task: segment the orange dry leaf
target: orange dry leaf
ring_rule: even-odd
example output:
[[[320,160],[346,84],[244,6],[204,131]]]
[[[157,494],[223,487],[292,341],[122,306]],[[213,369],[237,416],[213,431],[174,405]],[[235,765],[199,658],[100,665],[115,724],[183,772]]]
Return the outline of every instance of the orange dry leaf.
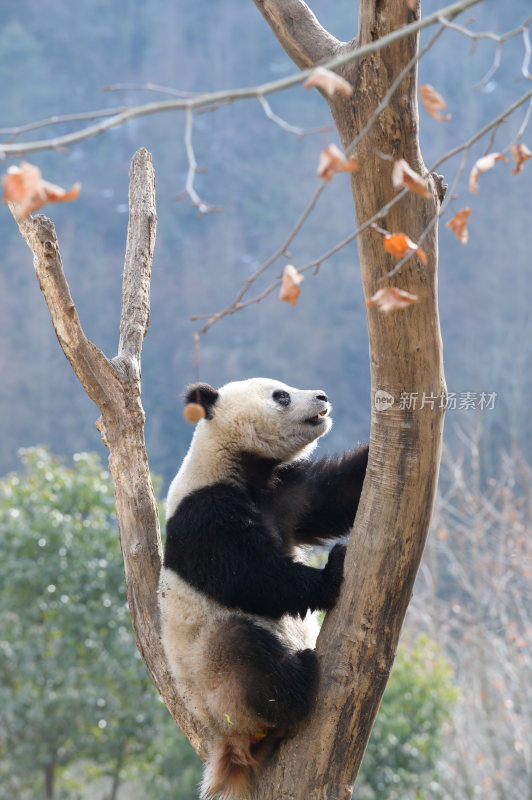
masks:
[[[287,265],[284,269],[282,279],[282,284],[279,298],[280,300],[289,302],[292,306],[296,305],[300,292],[299,285],[305,277],[300,273],[299,273],[293,265]]]
[[[506,156],[502,153],[491,153],[484,156],[477,160],[471,171],[469,179],[469,190],[473,193],[478,193],[478,179],[481,174],[494,167],[496,161],[502,160],[507,162]]]
[[[414,303],[418,301],[418,296],[397,288],[398,287],[389,287],[378,290],[370,299],[365,301],[367,306],[372,306],[376,305],[381,312],[388,313],[397,310],[402,310]]]
[[[335,173],[342,171],[350,172],[358,169],[358,161],[355,156],[347,159],[340,149],[334,144],[331,145],[320,153],[320,158],[317,172],[317,176],[325,180],[330,181]]]
[[[427,187],[426,181],[412,169],[404,158],[395,162],[392,173],[392,178],[393,186],[397,189],[407,188],[423,197],[428,198],[429,194]]]
[[[515,145],[510,145],[509,148],[511,154],[516,164],[516,167],[512,171],[514,175],[518,174],[522,170],[523,162],[531,158],[532,158],[532,153],[526,145],[522,144]]]
[[[353,93],[353,88],[349,82],[332,71],[323,67],[317,67],[307,79],[302,87],[306,89],[314,87],[319,88],[332,97],[337,91],[344,96],[349,96]]]
[[[404,258],[408,253],[415,252],[425,266],[427,263],[427,257],[425,252],[405,234],[401,233],[394,234],[386,234],[384,237],[384,247],[386,251],[398,258]]]
[[[446,106],[446,102],[440,94],[431,85],[427,84],[419,87],[419,93],[421,101],[426,111],[434,118],[439,121],[448,121],[452,118],[450,114],[445,115],[441,115],[440,111],[444,110]]]
[[[10,167],[7,174],[2,177],[4,191],[3,198],[3,203],[12,202],[16,203],[16,213],[18,218],[24,218],[48,202],[60,202],[72,200],[78,197],[80,189],[80,184],[76,183],[69,192],[53,184],[43,180],[40,169],[28,162],[21,162],[20,167],[14,166]]]
[[[446,227],[454,233],[461,244],[463,245],[467,244],[468,238],[467,222],[471,211],[470,207],[465,208],[460,210],[453,216],[453,218],[446,223]]]

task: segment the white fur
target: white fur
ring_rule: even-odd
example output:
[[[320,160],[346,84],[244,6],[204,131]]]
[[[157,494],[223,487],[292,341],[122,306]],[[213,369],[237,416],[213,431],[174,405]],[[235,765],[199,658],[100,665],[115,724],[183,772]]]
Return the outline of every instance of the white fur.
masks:
[[[213,419],[202,419],[197,425],[189,450],[179,471],[170,485],[166,503],[167,520],[174,513],[181,500],[192,491],[220,481],[237,481],[232,470],[237,453],[245,451],[264,457],[277,459],[284,462],[309,457],[316,446],[316,440],[330,430],[332,422],[327,415],[318,426],[309,425],[306,420],[325,408],[325,401],[316,401],[316,395],[324,393],[319,390],[299,390],[278,381],[262,378],[254,378],[246,380],[228,383],[219,390],[219,396],[213,408]],[[281,406],[271,397],[275,390],[289,391],[291,402],[287,407]]]
[[[205,654],[204,645],[210,635],[218,630],[223,622],[235,616],[251,619],[256,623],[276,634],[289,647],[295,651],[307,648],[314,648],[319,630],[317,616],[309,612],[304,619],[285,615],[277,621],[246,614],[238,609],[225,607],[192,587],[171,570],[163,568],[159,585],[159,594],[161,614],[161,635],[167,658],[178,687],[187,707],[206,725],[212,730],[219,732],[221,724],[226,733],[231,733],[231,725],[239,727],[239,709],[232,707],[231,698],[227,696],[227,709],[221,716],[220,709],[212,708],[210,687],[205,680]],[[224,719],[226,712],[232,722]]]

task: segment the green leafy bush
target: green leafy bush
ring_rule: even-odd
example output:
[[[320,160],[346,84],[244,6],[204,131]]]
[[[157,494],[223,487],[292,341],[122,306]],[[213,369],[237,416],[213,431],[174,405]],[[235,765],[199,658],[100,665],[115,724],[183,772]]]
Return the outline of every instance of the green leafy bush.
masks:
[[[443,749],[442,727],[458,697],[458,690],[453,687],[451,667],[435,642],[425,635],[418,637],[410,647],[407,642],[400,647],[381,704],[362,764],[353,796],[357,800],[427,800],[440,797],[441,793],[437,778],[437,764]]]
[[[73,467],[66,467],[43,448],[22,451],[23,472],[10,474],[0,481],[0,547],[2,555],[2,577],[0,593],[0,796],[13,798],[70,797],[97,776],[107,776],[118,786],[128,760],[141,759],[166,713],[158,698],[134,643],[129,616],[110,477],[95,455],[75,454]],[[66,766],[77,766],[66,775]]]

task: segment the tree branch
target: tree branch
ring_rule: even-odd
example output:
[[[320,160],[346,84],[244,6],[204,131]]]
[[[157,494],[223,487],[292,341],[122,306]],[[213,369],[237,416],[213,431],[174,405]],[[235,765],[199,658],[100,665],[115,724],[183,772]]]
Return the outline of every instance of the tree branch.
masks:
[[[346,555],[344,581],[337,605],[326,617],[317,645],[321,674],[316,712],[294,738],[282,743],[277,758],[267,766],[254,795],[254,800],[305,797],[309,800],[348,800],[390,671],[428,529],[437,481],[443,421],[442,409],[419,409],[414,415],[396,404],[382,412],[373,402],[369,465],[357,517]],[[361,0],[358,54],[377,43],[388,45],[360,61],[360,69],[342,72],[355,88],[350,98],[336,98],[329,104],[345,149],[364,130],[383,101],[387,103],[385,112],[359,143],[359,170],[351,179],[357,219],[369,221],[388,207],[389,230],[407,230],[414,237],[429,224],[440,206],[436,190],[426,200],[409,193],[394,195],[391,175],[394,159],[405,158],[415,171],[426,174],[419,148],[417,102],[417,36],[407,4],[400,1]],[[372,381],[371,397],[382,390],[396,399],[403,390],[432,392],[436,397],[445,392],[437,303],[437,237],[435,224],[427,235],[428,266],[420,271],[411,261],[402,274],[403,287],[421,300],[405,314],[385,315],[369,310],[368,319]],[[390,271],[394,263],[367,229],[358,239],[364,295],[369,298],[376,289],[379,276]],[[400,74],[400,89],[390,94],[390,88]],[[390,161],[379,158],[382,151],[394,157]]]
[[[155,177],[150,154],[142,147],[133,157],[130,170],[129,203],[129,218],[122,290],[122,304],[118,355],[120,360],[126,357],[134,361],[140,372],[140,360],[142,344],[147,331],[149,319],[151,267],[156,236]]]
[[[288,55],[300,69],[307,69],[331,58],[339,50],[340,42],[323,28],[312,11],[303,0],[254,0],[255,5],[269,24],[282,47]]]
[[[0,157],[21,155],[33,152],[64,148],[89,138],[99,135],[132,119],[163,112],[188,109],[197,109],[228,102],[264,96],[286,89],[304,82],[312,72],[312,68],[291,76],[254,87],[225,91],[206,93],[191,98],[154,102],[128,108],[112,117],[77,131],[50,139],[23,143],[0,144]],[[412,23],[398,27],[382,38],[372,41],[357,49],[343,47],[341,53],[323,65],[333,70],[381,50],[391,44],[402,40],[423,29],[439,22],[443,18],[452,19],[463,11],[482,0],[460,0],[455,3]]]
[[[113,116],[118,114],[127,109],[127,105],[105,109],[64,115],[53,115],[52,117],[23,125],[8,127],[0,129],[0,136],[9,136],[11,140],[27,132],[48,126],[78,121]]]
[[[64,353],[90,398],[100,407],[105,401],[109,390],[109,385],[117,383],[118,375],[112,364],[98,348],[87,339],[81,325],[64,272],[54,225],[50,219],[41,215],[18,220],[13,204],[8,205],[19,227],[20,232],[34,256],[34,269],[50,313],[55,332]]]
[[[17,221],[22,234],[34,256],[34,268],[51,315],[53,325],[62,348],[87,393],[99,407],[102,415],[97,425],[109,450],[109,465],[115,487],[115,499],[131,618],[138,648],[165,704],[195,749],[201,754],[204,733],[182,702],[167,664],[160,640],[157,592],[162,553],[157,506],[153,492],[144,442],[144,415],[140,395],[140,355],[149,317],[149,286],[156,220],[153,170],[149,153],[142,148],[134,155],[130,175],[130,215],[125,263],[119,356],[111,361],[84,335],[64,274],[54,227],[50,220],[42,216]]]

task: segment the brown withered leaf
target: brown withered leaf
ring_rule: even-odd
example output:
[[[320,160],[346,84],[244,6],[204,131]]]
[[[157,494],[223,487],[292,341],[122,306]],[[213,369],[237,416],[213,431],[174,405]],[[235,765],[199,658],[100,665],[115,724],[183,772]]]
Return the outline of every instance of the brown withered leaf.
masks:
[[[396,233],[394,234],[385,234],[383,243],[385,250],[396,257],[401,258],[405,257],[408,253],[415,252],[425,266],[427,263],[427,257],[425,252],[404,233]]]
[[[377,306],[379,310],[384,313],[388,313],[392,311],[402,310],[408,307],[412,304],[418,301],[418,296],[397,288],[398,287],[389,287],[378,290],[370,299],[365,301],[367,306]]]
[[[2,177],[4,203],[11,202],[16,203],[16,214],[19,219],[23,219],[45,204],[51,202],[61,202],[73,200],[79,196],[80,184],[76,183],[69,192],[60,187],[42,179],[41,172],[39,168],[27,162],[21,162],[20,166],[13,166],[8,169],[8,173]]]
[[[395,162],[392,173],[392,180],[393,186],[397,189],[407,188],[413,192],[427,199],[430,195],[427,186],[426,181],[411,168],[404,158]]]
[[[344,154],[335,144],[331,144],[329,147],[321,151],[317,172],[317,176],[327,181],[331,181],[335,173],[343,171],[348,172],[356,171],[359,167],[357,157],[346,158]]]
[[[286,265],[283,271],[281,291],[280,290],[279,300],[289,302],[292,306],[296,305],[300,293],[299,284],[303,281],[304,277],[301,273],[299,273],[293,265]]]
[[[448,121],[452,118],[450,114],[442,115],[440,112],[446,108],[446,102],[440,94],[429,84],[419,86],[419,93],[421,101],[426,111],[435,119],[439,121]]]
[[[467,244],[469,235],[467,228],[468,219],[471,211],[471,207],[467,207],[460,210],[453,216],[453,218],[446,223],[446,227],[454,233],[461,244],[463,245]]]
[[[305,89],[315,87],[323,90],[331,97],[337,92],[346,97],[352,95],[353,88],[349,82],[334,72],[323,67],[317,67],[307,79],[303,85]]]
[[[529,149],[525,144],[518,144],[516,145],[510,145],[509,148],[511,154],[516,164],[515,168],[512,171],[514,175],[518,174],[522,169],[524,161],[532,158],[532,153]]]
[[[469,179],[469,191],[476,194],[478,193],[478,179],[481,174],[494,167],[495,163],[500,160],[507,162],[506,156],[502,153],[490,153],[478,159],[475,163],[471,171]]]

